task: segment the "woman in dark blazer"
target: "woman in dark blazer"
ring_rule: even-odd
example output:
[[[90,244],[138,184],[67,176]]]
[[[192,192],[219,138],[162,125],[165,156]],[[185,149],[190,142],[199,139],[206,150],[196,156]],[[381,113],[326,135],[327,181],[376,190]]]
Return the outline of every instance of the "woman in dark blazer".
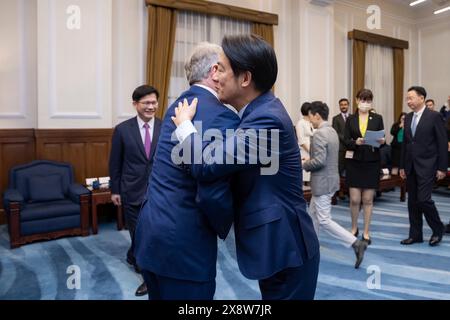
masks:
[[[404,124],[406,113],[402,112],[399,117],[397,122],[393,124],[390,132],[393,137],[391,144],[391,148],[392,170],[392,175],[398,175],[398,169],[400,164],[401,150],[403,142]]]
[[[350,198],[350,207],[352,219],[352,232],[356,237],[359,233],[358,226],[358,218],[361,207],[361,202],[364,213],[364,230],[362,236],[362,240],[370,244],[369,228],[372,212],[374,195],[379,186],[380,172],[380,154],[379,149],[365,144],[364,137],[368,130],[375,131],[384,130],[384,128],[382,116],[370,111],[372,109],[373,93],[367,89],[362,89],[357,94],[356,99],[358,106],[358,110],[354,115],[350,116],[346,123],[344,138],[347,151],[346,154],[346,183],[349,188]],[[381,145],[385,143],[385,139],[383,138],[378,141]]]

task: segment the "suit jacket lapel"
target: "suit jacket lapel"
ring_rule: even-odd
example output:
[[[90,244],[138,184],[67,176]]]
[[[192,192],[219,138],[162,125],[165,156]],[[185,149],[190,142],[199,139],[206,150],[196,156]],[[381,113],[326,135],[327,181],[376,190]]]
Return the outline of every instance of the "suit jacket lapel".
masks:
[[[150,159],[152,159],[154,155],[158,141],[160,132],[161,122],[159,119],[155,118],[154,124],[153,135],[150,153]]]
[[[356,129],[359,136],[359,137],[363,137],[361,131],[360,132],[359,118],[359,114],[355,114],[354,120],[352,121],[354,121],[354,125]]]
[[[420,119],[420,120],[417,125],[416,130],[416,135],[418,134],[418,130],[420,130],[424,124],[428,115],[430,111],[425,105],[425,108]]]
[[[404,131],[406,132],[404,133],[408,133],[412,140],[412,138],[413,138],[411,126],[412,124],[413,113],[409,113],[405,118],[405,129],[408,129]]]
[[[135,117],[131,124],[131,131],[133,139],[137,144],[137,146],[141,153],[145,158],[147,158],[144,146],[142,142],[142,138],[140,133],[140,129],[138,126],[137,117]]]

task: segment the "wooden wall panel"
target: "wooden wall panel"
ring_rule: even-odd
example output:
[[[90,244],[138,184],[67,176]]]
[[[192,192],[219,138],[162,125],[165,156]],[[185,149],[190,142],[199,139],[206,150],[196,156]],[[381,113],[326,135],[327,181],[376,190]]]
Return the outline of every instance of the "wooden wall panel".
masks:
[[[60,161],[68,162],[73,164],[76,181],[80,183],[84,183],[86,178],[103,176],[107,176],[108,168],[108,162],[113,129],[51,129],[47,130],[36,130],[36,154],[39,159],[50,159],[60,155],[55,151],[58,144],[61,156]]]
[[[109,176],[109,155],[111,147],[111,139],[106,142],[93,142],[88,145],[87,161],[90,165],[87,171],[87,175],[90,177],[102,176]],[[107,153],[107,157],[103,156]]]
[[[3,210],[3,204],[2,195],[8,185],[9,176],[8,178],[10,168],[14,166],[27,163],[33,160],[35,155],[35,150],[34,129],[10,129],[6,130],[4,129],[0,131],[0,224],[5,223],[5,218]]]

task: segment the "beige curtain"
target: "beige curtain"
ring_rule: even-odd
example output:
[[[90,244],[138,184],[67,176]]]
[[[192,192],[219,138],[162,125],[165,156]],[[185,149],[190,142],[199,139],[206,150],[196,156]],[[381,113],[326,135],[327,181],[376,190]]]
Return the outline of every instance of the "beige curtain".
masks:
[[[273,25],[270,25],[261,23],[257,23],[253,22],[252,25],[251,31],[252,33],[260,36],[264,39],[274,48],[274,30]],[[271,91],[275,93],[275,84]]]
[[[357,40],[353,40],[353,110],[356,111],[356,95],[360,89],[364,89],[365,79],[365,60],[367,43],[363,41]]]
[[[393,48],[394,72],[394,110],[395,120],[396,122],[401,113],[403,109],[403,97],[404,75],[404,50],[399,48]]]
[[[256,34],[260,36],[264,39],[270,44],[274,47],[274,34],[273,25],[264,24],[260,23],[252,23],[252,33]]]
[[[160,102],[158,111],[156,116],[162,118],[168,107],[168,94],[170,79],[175,38],[176,22],[176,11],[172,9],[156,6],[148,5],[148,18],[149,16],[148,33],[147,72],[147,83],[157,88],[160,94]]]

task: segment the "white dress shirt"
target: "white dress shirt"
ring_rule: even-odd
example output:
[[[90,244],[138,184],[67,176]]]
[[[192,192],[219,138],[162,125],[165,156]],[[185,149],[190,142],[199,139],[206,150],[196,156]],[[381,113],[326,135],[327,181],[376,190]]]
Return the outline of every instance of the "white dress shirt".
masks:
[[[143,145],[145,145],[145,139],[146,129],[144,128],[145,122],[138,116],[137,115],[137,120],[139,129],[141,136]],[[154,124],[155,120],[153,117],[148,123],[149,127],[149,131],[151,140],[153,143],[153,136]]]
[[[414,116],[415,116],[417,117],[416,124],[416,130],[417,128],[417,127],[420,121],[422,115],[426,107],[424,104],[420,111],[414,112]],[[414,117],[413,118],[413,119],[411,123],[411,128],[412,126],[412,124],[414,120]]]

